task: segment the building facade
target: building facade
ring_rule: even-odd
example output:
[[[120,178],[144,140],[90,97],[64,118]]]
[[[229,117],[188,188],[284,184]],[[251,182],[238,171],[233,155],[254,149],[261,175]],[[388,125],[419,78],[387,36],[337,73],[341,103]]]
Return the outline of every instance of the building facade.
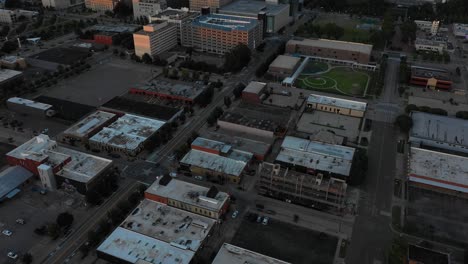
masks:
[[[200,14],[196,13],[198,12],[189,11],[189,9],[187,8],[175,9],[169,8],[161,12],[156,15],[149,16],[149,23],[158,22],[166,22],[178,25],[177,26],[177,38],[178,44],[182,44],[182,37],[184,33],[183,28],[184,30],[184,24],[189,23]]]
[[[230,3],[233,0],[189,0],[189,7],[191,11],[195,11],[200,12],[202,9],[207,7],[210,8],[211,12],[217,12],[218,9]]]
[[[286,77],[291,76],[296,70],[299,66],[302,58],[284,55],[279,55],[269,66],[268,73],[274,76],[283,78]]]
[[[134,18],[147,17],[147,18],[158,13],[167,8],[167,5],[166,0],[132,0],[133,8]]]
[[[24,10],[14,10],[0,9],[0,23],[4,23],[11,24],[17,22],[20,17],[23,16],[27,18],[27,19],[31,19],[37,16],[39,12]]]
[[[416,51],[427,51],[436,52],[440,54],[442,54],[447,48],[447,41],[429,39],[421,38],[417,38],[414,43]]]
[[[85,4],[86,8],[88,8],[94,11],[102,11],[100,12],[109,11],[113,11],[114,8],[119,1],[117,0],[85,0]]]
[[[307,111],[315,110],[329,112],[349,116],[363,118],[367,107],[367,103],[363,102],[327,96],[315,94],[311,94],[307,100]]]
[[[133,34],[134,40],[135,51],[135,55],[142,57],[145,53],[153,57],[171,49],[177,45],[177,25],[166,22],[161,22],[147,25],[142,28],[144,29]]]
[[[439,29],[440,25],[440,21],[435,20],[433,21],[415,20],[414,19],[415,24],[416,24],[418,29],[427,32],[432,34],[430,35],[436,35]]]
[[[335,59],[352,61],[363,64],[368,64],[370,60],[372,49],[372,45],[359,43],[324,39],[303,39],[301,40],[289,40],[286,45],[286,53],[293,54],[300,54],[304,55],[331,58]]]
[[[267,88],[267,84],[265,83],[253,81],[246,86],[242,92],[242,100],[252,103],[261,103],[263,94],[266,90]]]
[[[66,8],[77,6],[84,5],[85,1],[83,0],[42,0],[42,5],[45,7],[51,7],[58,10],[63,9],[68,9]]]
[[[244,44],[252,50],[261,44],[263,37],[261,21],[253,18],[215,14],[209,14],[200,16],[192,20],[191,23],[184,24],[182,40],[182,45],[186,47],[192,47],[198,51],[219,54],[224,54],[240,44]]]

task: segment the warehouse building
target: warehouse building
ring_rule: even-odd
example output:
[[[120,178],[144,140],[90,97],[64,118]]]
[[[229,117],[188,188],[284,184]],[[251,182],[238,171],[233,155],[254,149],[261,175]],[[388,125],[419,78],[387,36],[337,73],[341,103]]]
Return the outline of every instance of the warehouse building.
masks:
[[[276,58],[269,66],[268,73],[276,77],[283,78],[291,76],[297,69],[298,68],[300,64],[301,59],[302,58],[285,55],[280,55],[276,57]]]
[[[63,138],[69,141],[87,142],[89,138],[97,133],[104,127],[108,125],[117,119],[117,115],[113,113],[102,111],[97,111],[92,113],[73,125],[63,132]]]
[[[184,29],[183,25],[186,23],[191,23],[192,19],[196,18],[200,13],[191,11],[187,8],[176,9],[168,8],[161,12],[153,15],[149,17],[149,23],[158,22],[166,22],[177,25],[177,36],[178,44],[182,44],[182,35],[184,34],[183,29]]]
[[[271,2],[263,1],[239,0],[231,3],[219,9],[219,13],[223,14],[256,18],[262,21],[263,27],[264,28],[263,33],[275,33],[286,26],[289,22],[289,4],[274,4]]]
[[[224,243],[219,250],[215,258],[211,264],[239,264],[243,263],[245,264],[249,263],[262,264],[290,264],[290,263],[283,261],[252,251],[236,246],[226,243]]]
[[[144,147],[144,143],[160,129],[165,123],[162,121],[129,114],[125,114],[93,136],[89,140],[90,146],[94,148],[99,148],[108,151],[115,151],[124,153],[131,156],[137,155]]]
[[[15,82],[23,79],[23,73],[19,71],[7,69],[0,69],[0,88],[3,87],[7,86],[7,85],[15,83]]]
[[[346,99],[315,94],[310,94],[307,100],[307,110],[309,111],[314,110],[334,113],[347,116],[363,118],[367,107],[367,103],[359,101],[351,100]]]
[[[6,154],[7,162],[11,165],[20,165],[39,177],[44,188],[54,190],[60,187],[77,190],[80,193],[84,194],[93,187],[99,177],[106,174],[110,168],[112,164],[111,160],[106,159],[58,146],[57,142],[51,139],[46,135],[39,135]]]
[[[153,79],[143,86],[135,87],[130,89],[128,93],[134,94],[156,97],[160,99],[169,100],[174,100],[183,102],[189,104],[193,104],[196,100],[202,93],[208,87],[202,83],[192,82],[191,83],[187,82],[172,80]]]
[[[25,59],[21,57],[12,55],[8,55],[0,58],[0,64],[3,68],[12,69],[24,69],[28,67],[27,63]]]
[[[209,188],[183,181],[173,178],[168,175],[158,178],[145,192],[145,198],[154,201],[197,214],[211,218],[218,219],[228,211],[230,201],[228,193],[218,191],[216,187]]]
[[[461,194],[468,197],[468,157],[464,157],[415,147],[411,147],[409,158],[408,174],[409,180],[412,184],[422,188],[439,191],[446,193]]]
[[[412,66],[411,71],[410,84],[416,85],[418,86],[422,86],[429,89],[436,90],[450,90],[453,82],[451,80],[449,72],[443,69],[428,68],[424,67]]]
[[[353,61],[362,64],[369,64],[373,45],[359,43],[325,39],[302,39],[300,40],[294,39],[288,41],[286,45],[286,53],[293,54],[298,54],[310,56],[315,56],[342,60]]]
[[[182,45],[186,47],[191,47],[198,51],[218,54],[223,55],[241,43],[253,49],[260,45],[263,39],[262,26],[261,22],[254,18],[216,14],[209,14],[199,16],[190,22],[183,25]]]
[[[264,92],[266,91],[267,85],[266,83],[259,82],[255,81],[251,81],[244,89],[242,92],[242,99],[247,102],[254,103],[258,104],[262,102],[262,100],[264,97]]]
[[[293,168],[297,171],[312,174],[322,173],[325,176],[347,179],[350,175],[351,170],[354,157],[355,149],[350,147],[335,145],[288,136],[286,136],[281,146],[281,149],[275,161],[285,167]]]
[[[413,125],[409,135],[409,139],[413,146],[424,148],[432,148],[447,152],[451,152],[468,154],[468,120],[465,120],[456,118],[420,112],[412,112],[411,115],[413,121]]]
[[[51,117],[55,115],[55,110],[53,110],[53,106],[51,105],[33,101],[26,99],[17,97],[13,97],[8,99],[6,103],[8,108],[13,111],[21,114],[25,114],[38,117]]]
[[[13,166],[7,168],[0,173],[0,203],[5,200],[13,198],[16,194],[20,192],[21,187],[27,183],[29,179],[33,176],[33,173],[24,168],[20,166]]]
[[[135,54],[141,58],[144,54],[148,54],[152,57],[159,55],[173,48],[177,45],[177,25],[171,23],[159,21],[144,26],[143,29],[133,34],[135,50]]]

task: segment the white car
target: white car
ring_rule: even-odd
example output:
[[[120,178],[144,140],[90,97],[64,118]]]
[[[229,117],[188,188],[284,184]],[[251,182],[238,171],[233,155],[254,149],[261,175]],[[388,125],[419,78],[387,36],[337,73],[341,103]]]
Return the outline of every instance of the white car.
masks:
[[[194,179],[202,181],[203,179],[203,177],[201,176],[196,175],[195,177],[194,175]]]
[[[17,259],[18,257],[19,256],[15,253],[13,252],[9,252],[8,251],[7,256],[12,259]]]
[[[170,171],[169,176],[174,178],[177,177],[177,173],[175,172],[171,172]]]
[[[239,211],[237,210],[233,212],[232,217],[233,219],[236,218],[239,213]]]
[[[268,225],[269,217],[264,217],[263,220],[262,224],[264,225]]]
[[[11,236],[12,234],[13,233],[9,230],[6,229],[2,231],[2,235],[3,234],[7,236]]]

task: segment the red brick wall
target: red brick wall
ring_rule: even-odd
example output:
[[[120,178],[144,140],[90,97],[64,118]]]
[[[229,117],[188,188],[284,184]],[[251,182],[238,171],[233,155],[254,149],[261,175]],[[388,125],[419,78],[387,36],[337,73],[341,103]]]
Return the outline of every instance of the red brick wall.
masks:
[[[146,197],[144,198],[154,201],[159,202],[165,204],[167,204],[168,203],[168,199],[166,197],[162,197],[157,195],[146,192],[145,192],[144,196]]]

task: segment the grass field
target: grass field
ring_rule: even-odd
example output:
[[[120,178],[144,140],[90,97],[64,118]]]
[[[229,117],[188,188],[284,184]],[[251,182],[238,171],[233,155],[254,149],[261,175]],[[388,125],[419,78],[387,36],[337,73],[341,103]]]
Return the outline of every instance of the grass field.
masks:
[[[296,86],[305,89],[322,91],[339,94],[357,96],[363,96],[369,80],[369,75],[364,72],[354,70],[349,67],[338,66],[336,67],[327,66],[328,71],[324,72],[315,69],[324,69],[323,65],[317,64],[317,62],[311,62],[312,66],[307,65],[304,70],[299,76],[296,81]],[[311,71],[305,71],[311,69]],[[326,64],[321,62],[319,63]]]

